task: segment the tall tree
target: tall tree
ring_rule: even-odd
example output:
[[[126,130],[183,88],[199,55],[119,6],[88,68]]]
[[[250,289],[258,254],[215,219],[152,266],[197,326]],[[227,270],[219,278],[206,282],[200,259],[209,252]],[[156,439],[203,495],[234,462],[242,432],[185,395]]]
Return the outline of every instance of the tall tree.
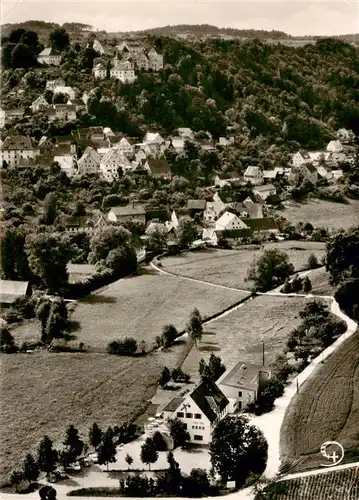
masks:
[[[209,379],[214,382],[224,373],[226,369],[219,356],[217,356],[212,353],[211,354],[208,365],[202,357],[199,363],[199,373],[203,381],[205,379]]]
[[[94,422],[89,432],[89,441],[90,445],[94,447],[95,449],[101,444],[102,440],[102,432],[100,428],[96,422]]]
[[[84,445],[83,441],[79,438],[79,434],[77,429],[71,424],[66,431],[66,436],[63,444],[66,448],[72,463],[74,462],[79,455],[81,455]]]
[[[23,469],[23,473],[24,479],[31,483],[37,480],[39,475],[39,469],[38,465],[33,456],[30,452],[26,457],[24,463]]]
[[[197,232],[196,223],[189,217],[184,217],[179,220],[178,230],[177,228],[177,234],[178,242],[180,246],[186,248],[192,244],[196,240],[197,236]]]
[[[40,444],[38,450],[38,455],[37,462],[40,470],[48,473],[53,471],[56,467],[57,459],[58,459],[58,455],[57,451],[53,448],[53,444],[49,437],[45,435]]]
[[[287,277],[294,273],[294,266],[289,260],[288,254],[278,249],[270,249],[265,251],[258,260],[254,260],[248,270],[247,276],[247,280],[253,281],[257,291],[267,291],[283,282]]]
[[[201,314],[197,308],[195,308],[191,313],[189,320],[189,321],[186,326],[186,330],[190,338],[195,342],[196,346],[198,345],[198,341],[200,341],[203,333],[202,320]]]
[[[115,462],[116,458],[116,447],[113,441],[113,430],[109,427],[106,431],[103,438],[102,442],[98,449],[98,460],[99,464],[105,464],[108,471],[108,464]]]
[[[68,281],[68,277],[67,264],[71,257],[71,249],[68,242],[68,238],[52,233],[36,233],[29,235],[26,239],[26,251],[28,255],[30,268],[34,275],[40,279],[43,285],[52,292],[61,292],[65,287]]]
[[[50,33],[49,39],[51,47],[55,50],[62,51],[69,47],[70,41],[69,35],[67,32],[64,28],[56,28],[55,30]]]
[[[151,438],[147,438],[145,442],[142,444],[141,449],[141,453],[140,457],[142,462],[148,465],[150,470],[151,463],[155,463],[158,459],[158,452],[156,447],[155,444]]]
[[[170,434],[174,442],[174,447],[183,446],[187,443],[186,442],[190,440],[190,436],[187,430],[186,426],[182,421],[177,418],[169,420]]]
[[[53,225],[56,218],[57,212],[57,201],[55,193],[51,192],[45,196],[43,208],[44,212],[43,215],[43,220],[45,224],[49,225]]]
[[[236,482],[236,486],[241,488],[250,474],[261,474],[264,470],[266,465],[268,445],[261,431],[253,425],[249,425],[246,417],[242,416],[231,417],[227,416],[218,423],[213,432],[210,447],[211,462],[214,469],[221,477],[223,481],[232,480]]]

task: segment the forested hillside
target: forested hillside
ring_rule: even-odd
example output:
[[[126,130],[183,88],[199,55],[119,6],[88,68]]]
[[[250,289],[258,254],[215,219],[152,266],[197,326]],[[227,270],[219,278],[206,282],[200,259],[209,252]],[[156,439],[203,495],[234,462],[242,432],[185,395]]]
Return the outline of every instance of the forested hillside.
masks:
[[[31,72],[26,75],[23,69],[3,72],[3,105],[12,107],[28,105],[44,90],[46,79],[60,76],[81,91],[92,91],[93,102],[88,108],[89,113],[82,116],[81,123],[85,126],[93,120],[98,124],[107,125],[127,134],[141,136],[146,130],[154,128],[163,133],[172,133],[177,126],[188,126],[196,131],[207,130],[217,137],[231,130],[242,139],[243,145],[250,140],[252,146],[264,140],[283,149],[294,151],[300,147],[315,149],[323,146],[339,127],[350,128],[359,135],[359,50],[352,45],[335,39],[324,39],[301,48],[294,48],[282,45],[269,45],[255,39],[247,42],[215,40],[184,44],[170,38],[152,38],[147,41],[164,55],[165,68],[157,73],[140,73],[135,83],[125,84],[110,79],[94,83],[91,71],[96,55],[90,50],[71,46],[64,55],[62,66],[48,70],[46,75]],[[9,93],[16,88],[25,88],[26,93],[20,97],[16,92]],[[19,123],[17,133],[27,133],[26,126]],[[36,123],[43,133],[47,133],[40,121]],[[109,63],[109,57],[103,56],[104,63]],[[2,52],[6,53],[6,43]]]

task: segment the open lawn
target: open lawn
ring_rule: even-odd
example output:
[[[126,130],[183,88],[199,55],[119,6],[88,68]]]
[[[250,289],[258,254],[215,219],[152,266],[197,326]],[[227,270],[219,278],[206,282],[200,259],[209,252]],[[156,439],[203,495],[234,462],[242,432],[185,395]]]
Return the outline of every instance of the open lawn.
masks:
[[[292,201],[288,203],[288,209],[277,211],[278,215],[281,215],[293,224],[300,222],[309,222],[316,227],[325,227],[335,229],[348,228],[359,222],[359,200],[348,200],[348,204],[335,203],[324,200],[311,200],[305,203],[296,203]]]
[[[294,472],[319,467],[323,459],[319,452],[321,444],[328,440],[336,440],[342,444],[346,452],[346,458],[348,462],[359,461],[359,335],[357,332],[352,338],[348,339],[340,349],[331,356],[303,386],[288,408],[283,423],[281,434],[281,445],[282,463],[292,465],[290,472]],[[357,453],[355,458],[353,447],[357,446]]]
[[[79,354],[38,352],[27,354],[2,355],[0,359],[2,377],[0,415],[1,441],[0,454],[0,483],[4,482],[11,471],[21,465],[23,459],[28,451],[36,452],[37,445],[46,433],[58,446],[63,438],[67,425],[72,424],[79,429],[83,439],[87,440],[89,428],[95,420],[102,428],[110,425],[114,426],[138,416],[145,411],[149,400],[155,393],[158,380],[164,365],[173,368],[181,362],[188,349],[188,345],[183,342],[165,352],[156,352],[143,357],[119,357],[94,353]]]
[[[163,269],[169,272],[188,277],[230,287],[248,290],[251,288],[251,283],[245,281],[248,269],[255,257],[259,257],[264,249],[256,246],[248,246],[243,249],[237,250],[230,250],[212,249],[183,253],[176,256],[167,257],[161,260]],[[296,270],[301,270],[307,268],[307,263],[309,255],[314,253],[320,261],[325,252],[325,244],[317,242],[283,241],[276,243],[269,243],[265,245],[265,249],[272,248],[277,248],[285,251],[288,255]]]
[[[165,324],[173,323],[179,331],[184,328],[190,314],[194,307],[198,308],[203,317],[208,317],[238,302],[245,297],[246,293],[223,289],[159,274],[154,273],[119,280],[101,290],[78,302],[72,315],[72,320],[79,322],[80,328],[75,332],[76,340],[92,347],[106,347],[110,341],[125,336],[133,336],[139,341],[143,339],[150,345],[161,332],[162,328]]]
[[[190,373],[193,379],[198,379],[198,365],[201,357],[207,360],[212,352],[220,357],[227,368],[233,366],[240,360],[262,364],[262,340],[265,344],[265,354],[266,362],[272,361],[278,353],[282,352],[284,345],[284,341],[288,335],[300,322],[298,314],[304,305],[306,299],[301,297],[291,297],[261,296],[246,302],[235,310],[223,316],[204,325],[204,334],[198,348],[193,347],[183,364],[184,371]]]
[[[312,289],[311,293],[317,295],[330,295],[334,296],[335,292],[335,287],[331,286],[329,282],[329,273],[327,273],[324,267],[322,268],[316,269],[310,272],[308,276],[310,280],[312,285]]]

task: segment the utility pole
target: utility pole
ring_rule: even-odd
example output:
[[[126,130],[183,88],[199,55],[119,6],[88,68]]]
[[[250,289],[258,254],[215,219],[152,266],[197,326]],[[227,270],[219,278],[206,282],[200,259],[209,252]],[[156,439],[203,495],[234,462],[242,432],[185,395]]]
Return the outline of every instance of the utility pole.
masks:
[[[265,345],[263,340],[262,343],[262,365],[265,366]]]

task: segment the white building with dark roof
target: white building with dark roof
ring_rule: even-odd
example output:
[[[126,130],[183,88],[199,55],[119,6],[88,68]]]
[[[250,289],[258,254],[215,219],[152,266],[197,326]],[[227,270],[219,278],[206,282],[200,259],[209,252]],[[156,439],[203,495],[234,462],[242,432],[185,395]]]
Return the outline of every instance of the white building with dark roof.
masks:
[[[254,185],[259,185],[263,184],[264,180],[263,178],[263,174],[259,166],[248,166],[244,173],[243,177],[245,182],[248,182]]]
[[[162,410],[164,419],[178,419],[185,424],[187,430],[190,436],[190,443],[203,444],[210,444],[213,431],[218,422],[224,418],[228,412],[229,401],[225,395],[216,384],[208,380],[201,383],[186,396],[173,398]]]
[[[0,164],[1,166],[4,160],[9,165],[13,167],[18,166],[25,160],[26,161],[35,159],[40,153],[38,148],[34,147],[30,137],[17,135],[15,136],[7,136],[1,145],[0,150]]]
[[[78,172],[80,175],[95,174],[99,173],[99,168],[101,159],[101,155],[93,148],[89,146],[85,150],[81,158],[77,161],[78,168]]]
[[[239,361],[235,366],[225,371],[216,382],[216,384],[229,401],[228,412],[233,413],[236,411],[244,409],[248,404],[255,401],[258,397],[261,391],[265,386],[271,375],[269,368],[263,365],[252,364],[247,362]]]
[[[56,66],[60,65],[62,57],[62,56],[61,52],[59,52],[50,47],[43,49],[43,51],[38,55],[38,62],[41,64],[56,65]]]

